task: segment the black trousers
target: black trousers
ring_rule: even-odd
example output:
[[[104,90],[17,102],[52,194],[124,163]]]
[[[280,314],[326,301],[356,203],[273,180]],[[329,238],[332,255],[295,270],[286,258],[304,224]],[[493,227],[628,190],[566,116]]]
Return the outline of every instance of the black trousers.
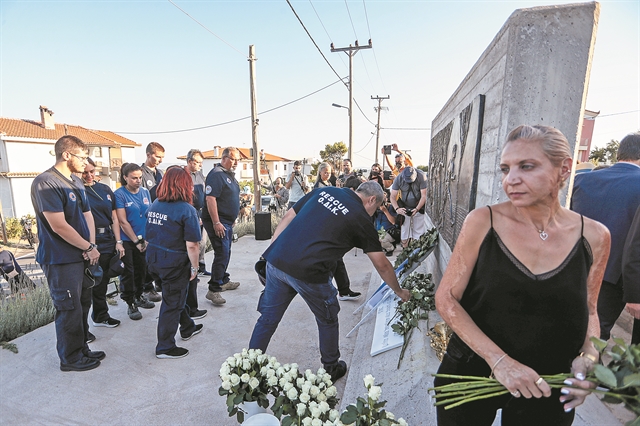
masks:
[[[600,323],[600,338],[607,341],[610,337],[611,330],[615,324],[626,305],[623,299],[624,294],[623,290],[622,275],[616,284],[603,280],[598,299],[597,309]],[[631,343],[634,344],[640,343],[640,320],[634,318]]]
[[[509,394],[467,403],[447,410],[441,405],[437,407],[437,426],[489,426],[493,423],[498,409],[502,409],[502,426],[570,426],[574,420],[575,410],[565,413],[562,405],[559,400],[560,394],[559,389],[553,389],[550,397],[535,398],[527,399],[523,397],[516,398]],[[455,335],[453,335],[437,374],[445,374],[489,377],[490,371],[488,364]],[[435,378],[434,386],[441,386],[457,381],[453,379]]]
[[[108,278],[106,273],[109,269],[111,259],[114,255],[113,251],[100,254],[99,263],[103,271],[103,277],[100,283],[96,284],[91,290],[93,308],[92,311],[92,319],[94,323],[104,322],[110,318],[108,311],[108,307],[106,295],[107,288],[110,278]]]
[[[121,277],[121,297],[125,302],[129,304],[133,303],[134,298],[138,298],[142,295],[144,282],[147,271],[145,253],[139,251],[134,242],[124,241],[123,245],[125,249],[125,254],[122,259],[125,266],[125,270]]]
[[[340,295],[345,295],[349,293],[350,289],[350,281],[346,267],[343,259],[339,259],[337,263],[334,272],[334,278]]]

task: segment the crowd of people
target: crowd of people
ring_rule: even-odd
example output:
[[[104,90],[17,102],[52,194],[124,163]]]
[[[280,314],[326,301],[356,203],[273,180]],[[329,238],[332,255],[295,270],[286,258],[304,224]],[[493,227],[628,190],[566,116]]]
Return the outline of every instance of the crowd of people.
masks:
[[[575,406],[581,405],[593,384],[584,379],[600,358],[589,337],[610,338],[611,328],[624,308],[635,318],[632,343],[640,342],[640,133],[629,134],[620,143],[616,165],[576,175],[570,209],[562,206],[559,198],[575,167],[566,137],[553,127],[521,125],[510,132],[501,151],[502,188],[508,201],[474,209],[466,218],[435,296],[438,312],[454,331],[438,373],[461,376],[493,376],[509,390],[508,394],[446,410],[438,406],[438,425],[491,424],[498,408],[507,424],[572,424]],[[175,344],[176,332],[186,341],[203,329],[193,321],[205,316],[207,311],[198,309],[197,290],[198,274],[210,277],[206,299],[217,306],[226,303],[221,293],[239,286],[229,275],[233,226],[240,208],[240,189],[234,173],[241,155],[235,147],[224,148],[220,161],[206,176],[201,172],[203,156],[199,150],[190,150],[186,167],[172,166],[164,174],[158,167],[165,152],[158,143],[149,144],[145,165],[123,164],[120,188],[115,191],[95,180],[95,163],[87,157],[83,141],[66,135],[55,144],[56,164],[33,180],[32,194],[40,241],[36,257],[46,275],[56,312],[56,337],[61,371],[83,371],[97,367],[106,353],[89,349],[88,315],[91,304],[93,326],[116,327],[121,321],[110,317],[105,299],[106,285],[121,259],[121,296],[133,321],[142,318],[138,308],[152,308],[154,292],[161,297],[156,357],[177,359],[189,353]],[[321,363],[334,381],[345,375],[348,366],[340,358],[338,326],[339,300],[354,300],[361,294],[351,290],[343,256],[354,247],[362,249],[384,280],[403,302],[412,296],[400,286],[387,256],[425,232],[426,174],[414,167],[409,156],[395,145],[396,161],[385,174],[380,164],[373,164],[368,178],[354,171],[350,159],[344,159],[340,175],[329,162],[319,164],[314,186],[296,161],[290,175],[267,186],[280,208],[288,207],[263,255],[266,262],[265,287],[258,303],[259,316],[248,346],[265,351],[292,299],[299,294],[317,319]],[[571,371],[570,387],[551,389],[541,376]],[[83,278],[84,269],[98,263],[107,274],[90,289]],[[214,256],[210,276],[203,264],[203,229],[211,240]],[[437,378],[436,385],[447,384],[454,379]]]

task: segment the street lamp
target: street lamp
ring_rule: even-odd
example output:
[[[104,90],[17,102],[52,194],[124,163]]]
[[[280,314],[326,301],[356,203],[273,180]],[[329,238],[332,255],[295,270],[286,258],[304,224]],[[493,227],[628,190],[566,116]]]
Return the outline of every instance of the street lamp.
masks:
[[[332,102],[332,106],[335,107],[340,108],[344,108],[348,110],[349,118],[349,139],[348,154],[348,158],[352,161],[353,161],[352,157],[352,153],[353,131],[353,121],[352,117],[351,110],[349,107],[343,106]]]

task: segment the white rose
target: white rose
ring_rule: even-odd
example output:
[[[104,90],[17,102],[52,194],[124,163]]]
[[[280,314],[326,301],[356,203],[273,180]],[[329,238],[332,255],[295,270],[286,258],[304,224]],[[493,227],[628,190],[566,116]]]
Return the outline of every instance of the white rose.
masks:
[[[300,418],[302,416],[306,413],[306,410],[307,408],[305,404],[301,403],[297,404],[297,414]]]
[[[228,374],[223,374],[225,375],[221,375],[220,377],[222,381],[229,381],[230,379],[230,375]]]
[[[302,392],[309,393],[312,386],[307,382],[305,382],[301,387]]]
[[[248,383],[250,379],[251,378],[249,374],[245,373],[240,377],[240,378],[243,383]]]
[[[369,388],[369,387],[374,385],[375,380],[373,376],[370,374],[368,374],[368,375],[364,377],[364,381],[365,387]]]
[[[327,395],[323,393],[319,393],[316,398],[319,401],[326,401],[327,399]]]
[[[338,418],[340,414],[338,410],[332,409],[329,413],[329,420],[334,421],[336,421]]]
[[[280,367],[276,368],[276,374],[279,376],[283,376],[285,372],[284,368]]]
[[[255,353],[250,351],[250,352],[248,357],[251,362],[255,362],[257,357],[257,353],[256,355]]]
[[[299,367],[297,363],[291,363],[290,366],[292,370],[298,370]]]
[[[281,364],[280,363],[276,361],[274,364],[274,368],[277,369],[281,367]]]
[[[240,382],[240,377],[236,374],[232,374],[230,378],[230,380],[233,386],[235,386],[239,384]]]
[[[269,378],[274,377],[276,374],[275,370],[268,368],[267,370],[266,377]]]
[[[318,403],[316,401],[312,401],[308,403],[309,407],[309,408],[313,408],[318,406]]]
[[[267,367],[263,366],[262,368],[261,366],[260,373],[262,376],[266,376],[268,369]]]
[[[311,386],[310,390],[309,392],[311,396],[316,397],[320,393],[320,389],[316,386]]]
[[[254,377],[249,380],[249,385],[252,390],[257,388],[260,384],[260,381],[256,378]]]
[[[306,375],[307,380],[313,383],[315,383],[316,379],[316,375],[311,373],[311,374]]]
[[[309,375],[313,374],[311,370],[310,369],[306,369],[308,370],[305,370],[304,376],[308,378]]]
[[[395,419],[395,415],[392,413],[388,411],[386,411],[386,418],[389,419],[393,420]]]
[[[324,376],[324,375],[326,372],[327,371],[323,368],[319,368],[317,372],[317,375],[320,376]]]
[[[223,380],[221,387],[226,390],[230,390],[232,386],[230,381],[226,380],[224,382]]]
[[[269,386],[276,386],[278,383],[278,379],[274,376],[272,376],[267,378],[267,382]]]
[[[318,419],[321,415],[322,413],[319,407],[315,407],[311,408],[311,413],[312,417]]]
[[[257,359],[258,363],[260,363],[261,364],[265,362],[266,358],[267,357],[263,354],[259,354],[256,359]],[[260,351],[259,349],[258,351]]]
[[[332,382],[330,374],[326,373],[323,378],[323,382],[330,385]]]
[[[325,413],[330,410],[330,407],[326,401],[321,401],[318,407],[322,413]]]
[[[296,388],[292,387],[287,391],[287,396],[290,400],[294,401],[293,400],[297,399],[298,395],[298,392]]]
[[[303,426],[311,426],[312,422],[312,419],[309,417],[307,417],[302,420],[302,422]]]
[[[289,382],[284,378],[280,378],[278,384],[282,387],[283,387]]]
[[[241,353],[243,357],[248,355],[248,350],[245,348],[243,348],[241,352]]]
[[[220,375],[228,375],[230,372],[230,368],[228,364],[226,363],[224,363],[221,368],[220,371]]]
[[[304,403],[306,404],[307,403],[310,401],[310,397],[308,393],[304,392],[304,389],[303,391],[300,395],[299,400]]]
[[[234,368],[236,365],[236,359],[233,357],[229,357],[231,358],[228,358],[226,362],[227,362],[230,368]]]
[[[294,388],[293,384],[289,382],[288,382],[283,386],[283,390],[286,392],[287,392],[291,389]]]
[[[247,359],[244,359],[242,362],[242,369],[246,371],[246,370],[250,370],[252,365],[251,366],[251,362]]]
[[[335,386],[331,386],[324,392],[326,396],[331,397],[332,397],[337,395],[337,390]]]
[[[297,378],[296,381],[296,385],[301,388],[304,386],[305,382],[304,378]]]
[[[322,421],[320,419],[316,418],[314,418],[311,423],[311,426],[322,426]]]
[[[399,418],[398,420],[398,424],[401,426],[408,426],[408,424],[403,418]]]
[[[368,395],[370,399],[374,400],[372,401],[377,401],[381,395],[381,393],[382,391],[380,386],[371,386],[369,389]]]

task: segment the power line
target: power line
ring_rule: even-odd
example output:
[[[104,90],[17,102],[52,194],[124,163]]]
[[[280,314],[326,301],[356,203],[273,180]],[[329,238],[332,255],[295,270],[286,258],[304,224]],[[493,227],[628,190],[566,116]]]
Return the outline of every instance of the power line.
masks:
[[[352,28],[354,32],[355,39],[357,40],[358,38],[355,28],[353,23],[348,5],[347,0],[345,0],[345,5],[348,13],[349,19],[351,23]]]
[[[635,110],[631,111],[623,112],[608,114],[604,115],[600,115],[595,118],[598,118],[612,116],[625,114],[634,113],[640,111],[640,110]]]
[[[194,21],[202,27],[207,31],[216,37],[221,41],[239,53],[244,57],[248,57],[229,43],[213,32],[204,25],[194,18],[188,13],[184,10],[175,4],[172,0],[168,0],[169,2],[177,8]]]
[[[166,134],[175,133],[186,132],[211,128],[233,123],[251,118],[250,116],[244,117],[216,124],[186,129],[166,131],[144,132],[128,132],[116,131],[113,133],[124,134]],[[268,113],[306,98],[313,95],[334,85],[343,80],[341,79],[330,84],[324,87],[299,98],[273,108],[264,111],[259,113],[259,115]]]
[[[381,127],[381,129],[388,130],[413,130],[422,131],[431,130],[431,128],[406,128],[388,127]]]
[[[342,78],[336,71],[325,56],[313,38],[309,32],[293,7],[289,0],[286,0],[292,11],[305,31],[312,42],[327,64],[332,70],[337,77],[342,81]],[[343,80],[343,84],[347,87],[347,82],[346,84]]]

